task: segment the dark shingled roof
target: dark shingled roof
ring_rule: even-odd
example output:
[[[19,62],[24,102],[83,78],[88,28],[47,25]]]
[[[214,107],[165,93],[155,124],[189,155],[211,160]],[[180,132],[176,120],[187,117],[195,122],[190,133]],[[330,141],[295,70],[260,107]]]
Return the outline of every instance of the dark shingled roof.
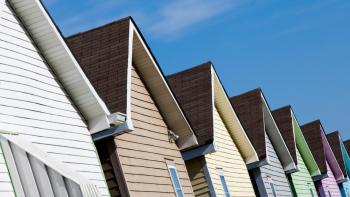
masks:
[[[129,29],[131,17],[127,17],[103,26],[81,33],[76,34],[66,38],[67,43],[79,63],[100,97],[106,104],[111,113],[118,112],[126,113],[127,99],[127,80],[129,47]],[[118,88],[118,92],[114,90]]]
[[[345,165],[345,163],[342,152],[341,147],[341,139],[339,131],[335,131],[335,132],[330,133],[326,135],[328,141],[331,147],[334,154],[335,155],[339,165],[342,171],[345,176],[348,176]]]
[[[291,106],[287,106],[280,108],[273,111],[272,112],[273,117],[286,144],[290,152],[295,163],[297,164],[296,144],[295,138],[295,134],[293,129],[293,125],[292,112]]]
[[[236,96],[230,98],[231,103],[245,131],[257,153],[260,160],[266,159],[266,149],[265,134],[263,109],[262,108],[263,103],[262,96],[262,92],[260,88],[253,90],[240,95]]]
[[[211,70],[212,62],[207,62],[191,68],[168,76],[167,77],[167,81],[179,103],[190,123],[197,137],[199,147],[201,145],[209,144],[213,142],[214,125],[213,124],[213,99],[212,74]]]
[[[322,126],[320,120],[316,120],[316,121],[311,122],[301,126],[301,129],[306,140],[317,163],[320,170],[322,174],[326,174],[327,173],[326,160],[325,150],[324,149],[322,137]]]

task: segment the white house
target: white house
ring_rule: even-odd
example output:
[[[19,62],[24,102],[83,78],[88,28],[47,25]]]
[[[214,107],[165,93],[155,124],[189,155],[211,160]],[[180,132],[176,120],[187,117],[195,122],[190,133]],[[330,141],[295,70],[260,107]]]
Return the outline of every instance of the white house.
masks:
[[[39,0],[0,0],[0,141],[0,196],[28,196],[33,197],[46,196],[110,196],[100,162],[90,132],[95,133],[110,127],[110,113],[89,82],[66,45],[60,33]]]

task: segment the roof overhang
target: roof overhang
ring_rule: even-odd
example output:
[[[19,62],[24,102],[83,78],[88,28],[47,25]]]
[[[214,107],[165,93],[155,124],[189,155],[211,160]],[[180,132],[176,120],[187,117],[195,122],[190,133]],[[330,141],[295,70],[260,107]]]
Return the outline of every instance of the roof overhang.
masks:
[[[342,182],[343,179],[345,179],[345,177],[343,173],[342,172],[341,167],[340,167],[332,149],[328,141],[323,128],[322,123],[320,126],[321,135],[323,143],[323,146],[326,157],[326,159],[329,164],[332,171],[337,182]]]
[[[214,95],[213,93],[215,105],[218,109],[221,114],[227,128],[233,140],[237,146],[244,160],[247,164],[253,163],[259,161],[259,158],[253,146],[243,128],[230,102],[226,92],[212,64],[211,70],[212,74],[213,87]]]
[[[261,98],[263,102],[262,109],[263,107],[263,114],[264,118],[265,130],[270,138],[274,148],[282,164],[283,168],[286,173],[289,173],[296,172],[298,169],[294,161],[282,136],[276,123],[275,122],[271,113],[268,105],[262,92],[261,93]]]
[[[316,160],[314,158],[309,146],[308,145],[304,136],[302,133],[301,128],[300,128],[297,120],[292,109],[290,109],[291,111],[292,120],[296,122],[296,125],[293,124],[293,128],[295,136],[296,141],[296,145],[301,155],[303,155],[304,161],[304,162],[308,168],[309,172],[312,177],[318,176],[322,175],[321,174],[320,168],[319,170]]]
[[[181,151],[182,150],[189,148],[198,144],[197,139],[191,127],[177,101],[168,85],[160,68],[144,39],[142,35],[135,24],[131,18],[130,23],[129,44],[132,44],[129,48],[129,57],[130,59],[129,64],[129,68],[131,68],[132,64],[136,67],[144,81],[147,87],[151,93],[153,98],[157,104],[162,115],[171,130],[177,134],[179,138],[176,142]]]
[[[109,111],[92,86],[66,44],[61,33],[52,20],[40,1],[38,0],[7,0],[25,26],[28,32],[44,56],[46,61],[55,73],[68,94],[87,122],[90,132],[93,133],[106,129],[110,127],[108,119]]]

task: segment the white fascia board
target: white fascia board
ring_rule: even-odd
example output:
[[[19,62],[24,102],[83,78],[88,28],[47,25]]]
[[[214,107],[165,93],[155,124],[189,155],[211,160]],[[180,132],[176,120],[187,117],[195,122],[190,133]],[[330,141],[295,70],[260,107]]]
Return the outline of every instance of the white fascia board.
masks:
[[[266,133],[267,131],[269,137],[280,160],[286,173],[291,173],[296,171],[297,167],[282,136],[277,125],[274,120],[268,105],[262,93],[261,94],[261,98],[263,102],[264,120],[265,124],[265,128],[268,127],[270,128],[265,130]]]
[[[46,49],[41,51],[47,62],[56,74],[65,89],[68,93],[79,110],[87,121],[90,132],[95,133],[102,130],[107,129],[110,127],[107,117],[110,113],[108,109],[93,87],[76,60],[67,45],[64,39],[56,26],[53,22],[43,6],[39,0],[8,0],[14,10],[25,26],[34,41],[40,49]],[[35,20],[41,20],[42,22],[40,26],[30,25],[32,19],[31,13],[39,13]],[[39,34],[32,33],[40,29],[46,30]],[[49,50],[54,48],[56,50]]]
[[[254,163],[260,160],[254,148],[238,118],[238,117],[234,110],[226,93],[222,84],[221,83],[219,78],[212,64],[211,69],[213,84],[213,94],[214,100],[217,96],[221,98],[222,102],[213,102],[220,105],[218,110],[225,109],[225,116],[223,116],[224,122],[227,123],[228,129],[231,135],[231,136],[236,139],[232,139],[243,154],[246,164]],[[235,128],[234,125],[238,125],[238,128]],[[247,147],[248,149],[243,148]],[[236,131],[237,133],[233,132]]]
[[[176,111],[172,112],[174,114],[178,114],[175,116],[180,117],[180,120],[184,122],[187,132],[186,134],[179,134],[180,138],[177,140],[177,144],[180,150],[184,150],[184,149],[198,145],[197,137],[195,135],[188,121],[176,100],[171,90],[166,81],[165,77],[164,77],[152,55],[142,37],[132,20],[130,20],[130,36],[132,36],[132,39],[129,38],[129,42],[133,44],[135,39],[137,39],[141,44],[144,50],[147,55],[147,57],[151,62],[155,69],[154,71],[158,75],[159,75],[161,79],[161,83],[158,83],[158,85],[163,86],[165,89],[167,93],[173,101],[172,104],[174,104]],[[167,119],[169,125],[172,126],[177,124],[179,124],[174,121],[172,121],[172,118]],[[129,57],[134,56],[129,51]],[[129,63],[132,62],[132,59],[129,59]],[[131,50],[132,52],[134,47],[134,46],[133,45]],[[174,132],[176,132],[175,129]],[[129,49],[130,51],[130,46]]]

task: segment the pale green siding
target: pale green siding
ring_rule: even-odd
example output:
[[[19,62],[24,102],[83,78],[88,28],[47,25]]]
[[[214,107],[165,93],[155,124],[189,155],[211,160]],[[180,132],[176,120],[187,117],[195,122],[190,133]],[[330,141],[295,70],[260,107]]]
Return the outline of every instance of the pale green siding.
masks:
[[[299,151],[297,148],[297,158],[299,171],[295,173],[292,173],[290,178],[291,184],[293,188],[293,192],[295,196],[306,197],[312,196],[311,193],[311,189],[313,192],[314,196],[317,196],[316,188],[315,187],[313,181],[307,168],[302,157],[301,156]]]
[[[311,174],[318,174],[319,170],[313,157],[307,144],[306,143],[299,126],[293,114],[292,116],[293,124],[293,128],[296,140],[297,164],[299,171],[291,174],[289,178],[291,186],[293,190],[294,196],[301,197],[312,197],[313,192],[313,196],[317,196],[317,192],[314,183],[312,179]]]

